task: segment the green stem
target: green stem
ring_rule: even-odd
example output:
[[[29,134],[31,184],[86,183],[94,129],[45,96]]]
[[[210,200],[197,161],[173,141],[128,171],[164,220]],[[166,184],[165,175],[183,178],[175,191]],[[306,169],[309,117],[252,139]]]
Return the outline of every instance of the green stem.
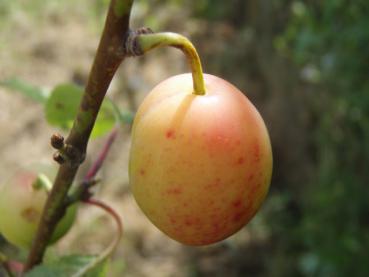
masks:
[[[38,175],[37,178],[32,185],[32,187],[36,190],[43,189],[47,192],[50,192],[52,188],[52,184],[48,177],[44,174],[43,175],[42,173]]]
[[[195,48],[191,42],[185,37],[179,34],[168,32],[161,32],[163,33],[143,34],[137,35],[136,40],[137,45],[142,53],[146,52],[157,47],[170,46],[178,48],[183,51],[187,58],[192,72],[194,92],[193,93],[197,95],[205,95],[205,86],[201,62],[198,54]]]

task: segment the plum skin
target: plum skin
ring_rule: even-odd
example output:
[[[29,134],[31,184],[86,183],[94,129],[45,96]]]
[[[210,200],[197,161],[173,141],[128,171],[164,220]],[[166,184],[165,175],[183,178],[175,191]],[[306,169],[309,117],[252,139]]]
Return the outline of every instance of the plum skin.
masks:
[[[23,170],[18,172],[5,183],[0,186],[0,233],[11,243],[19,248],[28,249],[30,248],[37,229],[37,228],[47,196],[46,190],[41,189],[35,190],[32,185],[38,176],[32,171]],[[76,215],[77,205],[73,205],[68,208],[66,213],[62,219],[58,224],[50,241],[50,244],[55,242],[65,235],[73,224]]]
[[[192,74],[183,74],[169,78],[158,85],[148,94],[139,108],[133,124],[129,168],[129,174],[131,189],[137,203],[153,224],[170,237],[184,244],[191,245],[205,245],[217,242],[230,236],[247,224],[259,209],[268,191],[272,173],[272,152],[268,133],[262,118],[256,109],[243,93],[225,80],[208,74],[204,74],[206,95],[196,95],[192,93]]]

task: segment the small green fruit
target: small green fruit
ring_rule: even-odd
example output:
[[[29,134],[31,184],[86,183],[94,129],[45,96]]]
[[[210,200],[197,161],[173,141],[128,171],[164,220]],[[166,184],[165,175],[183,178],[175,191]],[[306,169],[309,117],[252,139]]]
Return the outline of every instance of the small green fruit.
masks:
[[[0,231],[5,238],[11,243],[21,248],[29,249],[31,245],[36,232],[37,228],[47,196],[46,186],[50,184],[44,174],[41,178],[32,171],[23,170],[12,177],[4,184],[0,186]],[[63,219],[59,222],[50,242],[53,243],[65,235],[72,225],[76,215],[76,205],[69,207]]]

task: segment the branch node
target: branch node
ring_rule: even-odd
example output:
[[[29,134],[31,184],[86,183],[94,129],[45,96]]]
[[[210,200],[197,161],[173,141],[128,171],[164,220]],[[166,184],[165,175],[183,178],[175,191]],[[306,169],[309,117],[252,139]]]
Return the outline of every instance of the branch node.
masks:
[[[67,206],[71,205],[79,201],[88,201],[94,194],[94,193],[91,189],[97,184],[101,181],[98,179],[93,179],[91,180],[85,180],[80,183],[76,188],[75,191],[68,196],[66,203]]]
[[[138,35],[146,34],[150,34],[154,33],[153,30],[147,27],[142,27],[135,30],[129,30],[125,45],[125,49],[127,57],[128,56],[133,56],[131,57],[140,56],[144,54],[144,53],[140,47],[139,46],[136,39]]]
[[[82,152],[77,148],[70,144],[64,144],[62,148],[60,149],[55,153],[54,152],[53,158],[56,162],[60,164],[69,163],[70,166],[73,167],[79,166],[84,160],[85,158],[85,153]]]
[[[49,241],[66,208],[65,201],[80,165],[85,158],[87,145],[90,138],[90,135],[100,108],[112,79],[116,72],[119,66],[125,58],[125,42],[126,37],[121,34],[128,34],[131,9],[134,0],[111,0],[108,10],[104,28],[90,72],[83,96],[82,97],[79,108],[72,127],[67,138],[65,140],[63,147],[57,151],[56,157],[58,161],[60,155],[64,160],[64,164],[61,165],[55,178],[53,186],[46,201],[38,227],[30,250],[28,256],[24,271],[26,272],[42,262]],[[90,110],[86,117],[86,110]]]
[[[57,162],[57,163],[61,165],[62,164],[66,161],[65,160],[64,158],[59,151],[57,153],[56,151],[53,155],[53,160]]]
[[[74,165],[79,165],[83,162],[85,158],[85,154],[83,153],[77,148],[70,144],[65,144],[65,145],[62,150],[65,155],[68,159],[71,164]]]
[[[94,180],[91,180],[83,182],[84,189],[82,191],[80,198],[81,201],[86,201],[90,199],[93,195],[94,194],[91,190],[94,186],[100,182],[100,180],[96,179],[92,179]]]

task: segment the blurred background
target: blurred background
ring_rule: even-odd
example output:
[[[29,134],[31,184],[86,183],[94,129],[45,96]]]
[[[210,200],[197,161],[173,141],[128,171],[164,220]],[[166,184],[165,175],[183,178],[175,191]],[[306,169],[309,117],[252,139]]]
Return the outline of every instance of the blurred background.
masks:
[[[186,247],[169,239],[157,230],[141,213],[133,200],[128,187],[127,162],[130,138],[130,126],[124,126],[100,175],[103,181],[97,193],[98,197],[108,202],[121,214],[125,227],[125,233],[109,267],[109,276],[301,276],[369,276],[369,22],[369,1],[321,0],[211,0],[186,1],[182,0],[136,0],[132,14],[132,27],[148,26],[157,31],[174,31],[188,36],[196,46],[206,72],[220,76],[239,87],[260,111],[270,131],[274,157],[274,171],[270,192],[263,207],[250,224],[226,241],[207,247]],[[71,82],[85,84],[105,18],[108,0],[48,0],[0,0],[0,81],[16,77],[38,87],[49,89],[60,83]],[[17,169],[33,161],[50,160],[53,151],[49,145],[49,137],[56,130],[45,122],[42,107],[17,92],[0,87],[0,182]],[[186,60],[179,51],[171,49],[159,49],[140,58],[128,58],[121,67],[109,90],[109,96],[124,109],[134,111],[150,89],[159,82],[172,75],[188,71]],[[98,253],[110,242],[115,230],[111,220],[95,209],[82,207],[76,224],[71,231],[51,252],[58,254],[83,253]],[[104,142],[104,137],[90,142],[87,160],[81,170],[81,177]],[[0,239],[0,248],[16,257],[24,257],[25,253],[19,252]]]

